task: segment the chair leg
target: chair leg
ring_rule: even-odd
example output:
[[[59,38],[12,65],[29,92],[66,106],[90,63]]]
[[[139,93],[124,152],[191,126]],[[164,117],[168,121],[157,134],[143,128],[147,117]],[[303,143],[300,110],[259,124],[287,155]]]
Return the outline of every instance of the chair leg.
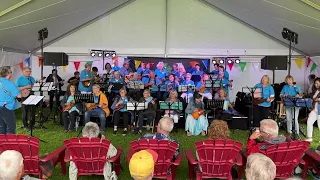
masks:
[[[189,180],[193,180],[194,178],[194,170],[195,168],[193,164],[190,164],[188,161],[189,178]]]
[[[59,159],[61,167],[62,173],[65,177],[66,175],[66,162],[64,161],[65,151],[64,152],[60,154]]]
[[[118,177],[120,174],[120,157],[114,162],[114,166],[116,174]]]
[[[238,180],[241,180],[242,179],[243,169],[244,171],[244,166],[239,166],[238,169]]]

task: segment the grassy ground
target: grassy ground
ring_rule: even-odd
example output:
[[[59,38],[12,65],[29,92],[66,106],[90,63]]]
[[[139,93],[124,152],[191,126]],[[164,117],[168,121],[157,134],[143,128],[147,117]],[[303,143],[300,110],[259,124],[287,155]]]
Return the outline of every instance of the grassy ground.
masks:
[[[35,129],[33,133],[34,136],[49,143],[45,143],[41,142],[40,147],[40,156],[51,152],[57,148],[63,145],[63,140],[73,137],[77,136],[79,132],[67,133],[63,133],[63,127],[59,125],[55,125],[52,119],[44,124],[48,129],[43,130],[39,129]],[[185,150],[189,148],[195,150],[194,145],[195,141],[206,139],[206,137],[197,136],[195,137],[187,137],[184,132],[183,129],[179,129],[178,133],[174,132],[171,136],[179,141],[182,154],[183,152],[183,159],[180,165],[177,170],[177,180],[188,180],[188,167],[186,158],[184,154]],[[139,138],[139,136],[130,134],[125,137],[121,136],[122,135],[114,136],[112,134],[112,129],[108,128],[105,134],[106,138],[110,140],[113,145],[117,146],[121,146],[125,149],[121,157],[121,164],[124,169],[121,173],[119,179],[124,180],[129,180],[130,176],[128,168],[128,163],[126,159],[126,154],[129,148],[129,144],[130,142]],[[233,132],[231,132],[231,139],[239,141],[243,144],[243,148],[245,148],[245,144],[247,139],[248,133],[247,131],[236,130]],[[21,114],[20,110],[16,112],[17,122],[17,133],[29,135],[31,133],[19,128],[22,126]],[[54,175],[49,179],[55,180],[59,180],[68,179],[68,174],[65,178],[61,172],[60,166],[55,167]],[[319,131],[315,127],[314,137],[314,141],[311,145],[311,147],[316,148],[319,144],[320,136]],[[86,177],[80,177],[79,180],[83,180],[104,179],[100,176],[88,176]],[[304,128],[306,132],[306,125],[303,124]],[[312,179],[310,176],[308,179]]]

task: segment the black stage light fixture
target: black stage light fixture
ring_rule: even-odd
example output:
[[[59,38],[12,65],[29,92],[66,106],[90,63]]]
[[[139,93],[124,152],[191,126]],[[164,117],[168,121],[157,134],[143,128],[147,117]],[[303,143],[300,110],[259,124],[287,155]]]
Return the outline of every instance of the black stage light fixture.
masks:
[[[44,28],[38,31],[38,41],[41,41],[47,38],[48,36],[48,29],[46,28]]]
[[[298,34],[292,31],[287,28],[283,28],[282,34],[281,32],[283,38],[287,40],[296,44],[298,44]]]

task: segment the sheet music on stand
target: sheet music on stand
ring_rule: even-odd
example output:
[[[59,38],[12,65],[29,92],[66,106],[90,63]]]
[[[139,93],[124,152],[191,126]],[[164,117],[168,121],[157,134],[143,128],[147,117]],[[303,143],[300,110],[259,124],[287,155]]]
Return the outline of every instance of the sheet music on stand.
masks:
[[[110,82],[110,83],[112,86],[111,90],[120,90],[124,85],[124,83]]]
[[[45,97],[43,96],[30,95],[26,100],[22,102],[22,104],[27,105],[36,105]]]
[[[53,90],[53,84],[55,83],[51,82],[46,82],[48,83],[34,83],[33,88],[32,86],[32,91],[37,92],[41,90],[42,91],[49,91]]]
[[[155,85],[152,85],[150,90],[151,92],[155,92],[159,91],[166,92],[168,88],[167,85],[164,84],[159,86]]]
[[[74,94],[74,99],[75,103],[94,103],[94,98],[93,94]]]
[[[208,100],[204,102],[206,107],[206,109],[219,109],[228,110],[228,101],[223,100],[219,100],[213,99],[212,100]]]
[[[139,111],[143,110],[148,109],[148,103],[142,102],[133,101],[129,101],[125,104],[127,105],[127,110],[132,111]]]
[[[178,88],[178,92],[184,92],[191,91],[195,91],[195,85],[179,85]]]
[[[216,88],[220,88],[221,86],[221,80],[205,80],[205,87],[208,88],[212,88],[210,87]],[[214,83],[212,87],[212,81]]]
[[[161,111],[162,110],[169,110],[167,109],[174,110],[183,110],[183,106],[182,102],[171,102],[163,101],[159,101]],[[170,107],[169,109],[169,105],[170,103]]]
[[[132,81],[128,82],[128,85],[127,85],[129,89],[136,89],[136,90],[140,89],[140,90],[144,89],[144,83],[139,81],[135,81],[133,82]]]

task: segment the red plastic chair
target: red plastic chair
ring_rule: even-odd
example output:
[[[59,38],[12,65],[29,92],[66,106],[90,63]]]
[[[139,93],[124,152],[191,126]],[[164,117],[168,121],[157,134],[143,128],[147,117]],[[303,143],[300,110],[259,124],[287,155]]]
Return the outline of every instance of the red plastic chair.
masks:
[[[295,167],[299,165],[300,164],[304,165],[302,179],[306,180],[307,167],[305,162],[302,158],[303,155],[307,150],[310,144],[309,142],[305,141],[293,141],[289,142],[284,142],[276,145],[272,145],[268,147],[265,153],[266,157],[267,156],[275,163],[276,167],[276,178],[285,179],[291,177],[293,173]],[[247,156],[248,155],[244,154],[245,162]]]
[[[64,141],[64,144],[67,151],[66,156],[70,157],[75,164],[78,170],[78,176],[93,175],[91,174],[99,175],[103,175],[104,166],[106,162],[111,162],[114,164],[114,168],[117,176],[121,175],[120,174],[120,158],[123,148],[121,147],[117,148],[117,155],[109,159],[107,158],[107,154],[110,145],[110,141],[105,139],[101,140],[100,138],[92,138],[90,139],[85,137],[81,137],[80,139],[76,138],[72,138]]]
[[[317,164],[319,164],[320,162],[320,155],[319,155],[314,151],[316,150],[311,149],[307,151],[306,150],[305,156],[303,158],[306,164],[307,165],[303,167],[305,167],[303,172],[303,176],[305,177],[308,170],[308,167],[311,167],[316,171],[317,175],[320,175],[320,169],[318,169]]]
[[[43,158],[40,158],[38,154],[39,154],[39,139],[33,137],[29,137],[25,135],[17,135],[11,134],[3,135],[4,134],[0,135],[0,152],[2,152],[8,150],[15,150],[21,153],[24,159],[24,173],[30,175],[38,175],[41,180],[43,176],[41,169],[40,168],[40,162],[47,162],[53,160],[53,162],[54,168],[58,162],[60,162],[63,175],[65,176],[66,174],[66,163],[64,162],[65,148],[61,147],[56,150],[52,153]]]
[[[179,167],[182,157],[180,153],[177,157],[176,156],[174,163],[173,161],[176,150],[178,148],[178,144],[174,142],[166,140],[148,139],[139,139],[141,140],[136,140],[131,142],[130,144],[131,148],[128,152],[127,157],[129,163],[132,156],[135,152],[139,152],[140,150],[149,149],[156,151],[158,154],[158,158],[156,164],[155,162],[154,174],[154,178],[173,180],[176,179],[176,169],[178,165]],[[169,169],[171,169],[171,173],[168,174]]]
[[[205,178],[219,178],[232,180],[231,169],[234,165],[242,166],[242,158],[239,152],[243,145],[239,142],[231,140],[215,139],[208,139],[210,140],[199,141],[195,143],[196,151],[198,156],[198,160],[195,159],[193,153],[191,149],[186,149],[186,156],[188,160],[189,174],[189,179],[194,179],[194,175],[196,172],[196,179],[199,180]],[[241,177],[241,175],[238,176]]]

